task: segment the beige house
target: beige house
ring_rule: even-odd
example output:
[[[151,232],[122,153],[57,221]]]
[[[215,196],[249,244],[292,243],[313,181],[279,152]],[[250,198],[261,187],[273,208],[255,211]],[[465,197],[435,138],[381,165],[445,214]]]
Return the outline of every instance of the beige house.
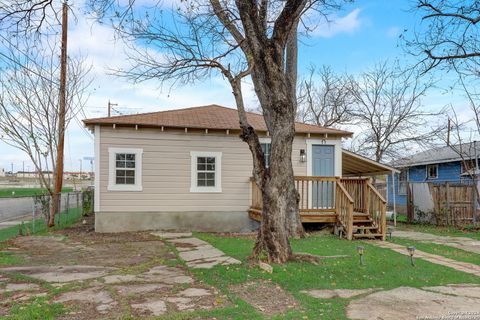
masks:
[[[115,232],[137,230],[161,229],[247,232],[257,227],[261,211],[261,195],[251,180],[252,160],[247,144],[240,140],[238,115],[237,110],[214,105],[185,109],[84,120],[85,125],[93,131],[95,136],[95,196],[96,230],[100,232]],[[380,237],[385,234],[385,201],[371,185],[368,176],[390,173],[393,169],[341,149],[343,139],[351,137],[352,133],[329,128],[297,123],[292,156],[297,188],[301,196],[299,205],[303,222],[335,223],[348,239],[361,236]],[[262,115],[248,113],[248,121],[259,133],[268,164],[270,140]]]

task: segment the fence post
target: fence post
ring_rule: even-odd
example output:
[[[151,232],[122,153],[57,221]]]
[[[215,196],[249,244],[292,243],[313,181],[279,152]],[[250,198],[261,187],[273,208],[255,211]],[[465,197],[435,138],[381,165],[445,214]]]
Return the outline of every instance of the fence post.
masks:
[[[446,224],[448,225],[452,224],[452,220],[450,202],[450,190],[449,183],[447,182],[445,183],[446,201]]]
[[[473,224],[476,224],[477,220],[477,211],[478,193],[478,189],[477,191],[478,186],[477,173],[475,176],[474,180],[474,184],[472,186],[472,220]]]
[[[36,233],[35,232],[35,202],[33,199],[32,204],[32,234]]]

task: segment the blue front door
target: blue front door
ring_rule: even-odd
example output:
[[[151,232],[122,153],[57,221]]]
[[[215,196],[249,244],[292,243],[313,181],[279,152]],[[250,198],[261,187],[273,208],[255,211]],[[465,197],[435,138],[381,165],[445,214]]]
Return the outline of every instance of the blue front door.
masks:
[[[334,168],[335,150],[334,146],[328,145],[312,145],[312,176],[333,177],[334,175]],[[312,206],[315,208],[334,208],[334,200],[335,182],[320,182],[313,182],[312,191]]]

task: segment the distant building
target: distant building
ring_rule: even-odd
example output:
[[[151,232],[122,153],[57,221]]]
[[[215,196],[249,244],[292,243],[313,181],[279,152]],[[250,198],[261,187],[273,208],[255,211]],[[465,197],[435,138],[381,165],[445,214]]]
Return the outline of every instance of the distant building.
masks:
[[[5,169],[1,168],[0,169],[0,177],[5,177],[6,175]]]
[[[67,180],[87,180],[92,179],[93,173],[91,172],[84,172],[86,171],[78,172],[70,172],[66,171],[65,173],[64,171],[64,179]]]
[[[34,178],[36,179],[40,178],[38,171],[19,171],[14,175],[18,178]],[[53,178],[53,172],[51,171],[42,171],[43,175],[48,179],[49,178]]]
[[[402,212],[406,211],[407,199],[407,189],[409,183],[423,183],[427,182],[436,184],[449,182],[455,184],[473,184],[472,176],[478,169],[476,168],[477,160],[480,155],[480,143],[465,143],[456,145],[446,146],[439,148],[432,149],[417,153],[411,156],[396,160],[391,165],[401,171],[395,177],[396,206],[398,211]],[[393,205],[392,184],[391,175],[388,178],[388,199],[389,205]]]

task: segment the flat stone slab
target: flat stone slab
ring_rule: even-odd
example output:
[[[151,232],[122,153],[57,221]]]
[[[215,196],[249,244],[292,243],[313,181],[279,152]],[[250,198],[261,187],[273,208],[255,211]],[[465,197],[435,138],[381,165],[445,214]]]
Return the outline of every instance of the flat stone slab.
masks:
[[[188,238],[172,239],[168,241],[174,244],[184,244],[194,246],[196,247],[201,246],[211,246],[210,244],[200,239],[191,237],[193,238]]]
[[[470,287],[465,293],[461,290],[456,291],[457,295],[446,294],[408,287],[401,287],[390,290],[372,293],[362,298],[352,301],[348,306],[346,310],[347,315],[350,319],[361,320],[381,319],[384,320],[396,320],[400,319],[411,320],[421,319],[422,317],[439,318],[444,317],[451,316],[455,313],[463,312],[475,314],[480,318],[480,299],[469,297]],[[458,317],[453,319],[463,319]],[[476,319],[471,317],[466,319]],[[430,290],[430,287],[424,288]]]
[[[169,239],[184,238],[191,237],[193,233],[189,232],[182,232],[184,233],[178,232],[162,232],[158,231],[160,232],[152,232],[151,234],[155,236],[157,236],[163,239]]]
[[[62,283],[92,279],[101,277],[116,269],[111,267],[90,266],[78,265],[72,266],[28,266],[16,267],[0,268],[0,271],[14,273],[20,273],[24,275],[51,283]]]
[[[479,254],[480,254],[480,241],[471,238],[465,237],[444,236],[436,235],[428,233],[411,231],[405,231],[397,230],[393,232],[393,237],[404,238],[409,239],[421,242],[426,242],[448,246]]]
[[[106,313],[116,306],[117,306],[117,302],[113,299],[108,291],[96,288],[89,288],[84,290],[68,292],[62,294],[55,299],[55,301],[61,303],[73,301],[77,301],[89,303],[96,304],[96,308],[99,313]]]
[[[159,284],[142,284],[122,285],[118,285],[114,286],[115,290],[117,290],[118,293],[122,295],[134,295],[146,293],[154,293],[163,291],[171,289],[173,287],[170,285],[165,284],[161,283],[157,283]]]
[[[141,303],[132,304],[131,307],[137,311],[141,313],[146,313],[151,316],[159,316],[163,314],[167,311],[167,307],[165,301],[161,300],[152,300],[154,301],[149,301]]]
[[[7,283],[5,287],[4,288],[0,288],[0,293],[10,292],[17,291],[32,291],[39,290],[40,286],[36,284],[32,283]]]
[[[468,284],[457,284],[453,285],[444,286],[428,287],[423,287],[422,289],[436,292],[444,294],[454,295],[467,297],[476,298],[480,299],[480,286],[476,285]],[[480,314],[479,317],[480,319]]]
[[[307,294],[312,297],[321,299],[342,298],[350,298],[367,293],[370,293],[374,291],[378,291],[380,289],[372,288],[366,289],[344,289],[322,290],[305,290],[300,292]]]
[[[184,284],[193,283],[194,279],[190,276],[186,275],[184,271],[178,268],[166,266],[162,266],[164,265],[154,267],[144,273],[132,275],[133,274],[121,275],[108,275],[103,278],[104,282],[108,284],[116,284],[137,282],[146,283],[151,283],[178,284]]]
[[[224,254],[223,252],[215,248],[210,246],[209,248],[204,248],[197,250],[181,252],[179,254],[180,258],[188,262],[190,261],[202,259],[208,259],[223,256]]]
[[[201,288],[188,288],[178,293],[179,296],[190,297],[200,297],[212,295],[212,294],[209,290]]]

